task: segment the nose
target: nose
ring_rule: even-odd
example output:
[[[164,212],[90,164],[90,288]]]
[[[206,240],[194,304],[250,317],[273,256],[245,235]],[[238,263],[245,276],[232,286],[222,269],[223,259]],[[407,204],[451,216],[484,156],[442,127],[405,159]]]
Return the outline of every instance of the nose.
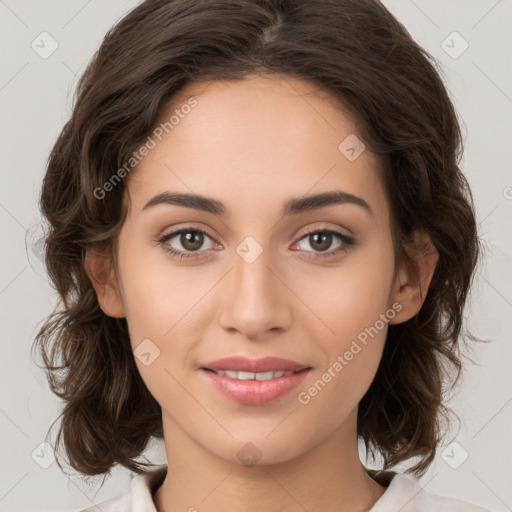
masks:
[[[235,251],[232,259],[234,267],[224,280],[224,284],[221,290],[220,306],[221,310],[219,320],[221,327],[229,331],[235,331],[245,338],[253,340],[268,338],[268,332],[280,332],[289,329],[292,321],[292,314],[293,294],[287,286],[287,278],[271,253],[269,249],[265,249],[252,261],[251,257],[247,258],[242,250],[239,254]],[[255,250],[253,245],[249,250]]]

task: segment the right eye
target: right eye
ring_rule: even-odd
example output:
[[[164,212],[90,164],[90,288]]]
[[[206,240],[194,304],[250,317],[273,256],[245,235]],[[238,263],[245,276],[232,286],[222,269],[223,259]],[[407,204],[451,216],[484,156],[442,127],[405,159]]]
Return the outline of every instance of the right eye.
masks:
[[[164,250],[169,253],[174,257],[181,259],[182,258],[191,258],[199,257],[194,253],[206,251],[198,251],[204,243],[205,237],[212,239],[206,232],[198,228],[186,227],[164,235],[158,240]],[[181,248],[175,249],[168,243],[174,239],[175,237]]]

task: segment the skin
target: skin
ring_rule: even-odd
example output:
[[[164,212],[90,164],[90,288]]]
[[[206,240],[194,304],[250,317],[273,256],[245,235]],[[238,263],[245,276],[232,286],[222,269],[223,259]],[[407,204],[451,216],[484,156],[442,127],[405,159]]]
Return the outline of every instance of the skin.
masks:
[[[310,388],[349,348],[353,340],[397,303],[402,307],[389,324],[404,322],[418,313],[429,285],[438,255],[425,234],[416,233],[432,250],[415,258],[421,277],[420,283],[403,267],[392,280],[395,260],[391,237],[389,208],[377,159],[367,150],[351,162],[337,147],[350,134],[358,134],[354,122],[329,95],[305,82],[287,77],[251,76],[241,81],[220,81],[188,85],[161,117],[165,120],[192,95],[199,102],[156,146],[129,176],[125,197],[129,212],[119,236],[118,273],[108,270],[106,252],[88,250],[85,263],[104,313],[113,317],[126,317],[133,350],[148,337],[161,353],[148,367],[135,359],[145,384],[161,406],[169,472],[153,497],[157,511],[174,512],[196,507],[202,511],[249,512],[263,511],[368,511],[387,489],[369,477],[357,454],[357,405],[371,384],[381,358],[388,324],[306,405],[299,403],[297,394]],[[314,369],[301,386],[274,402],[259,406],[238,404],[217,391],[198,367],[231,354],[257,358],[268,355],[291,359]],[[288,217],[280,217],[282,205],[289,199],[339,189],[363,198],[372,208],[372,215],[356,204],[338,204]],[[223,202],[231,213],[226,217],[166,203],[142,211],[148,200],[164,191],[202,194]],[[172,258],[156,240],[165,234],[190,226],[208,231],[196,259]],[[353,237],[356,243],[331,258],[309,259],[312,254],[323,254],[313,238],[303,234],[312,228],[334,230]],[[235,250],[248,235],[254,238],[264,251],[249,264]],[[249,442],[257,448],[260,458],[254,466],[245,466],[236,453]],[[190,255],[192,246],[181,245],[179,235],[165,243]],[[342,245],[334,235],[327,251]]]

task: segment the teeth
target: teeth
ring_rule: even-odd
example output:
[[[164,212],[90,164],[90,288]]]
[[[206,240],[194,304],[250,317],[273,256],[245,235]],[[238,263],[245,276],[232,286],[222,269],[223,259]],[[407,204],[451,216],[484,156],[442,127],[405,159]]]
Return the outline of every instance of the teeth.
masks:
[[[296,372],[290,371],[279,371],[271,372],[273,371],[256,373],[252,372],[237,371],[225,370],[213,371],[220,375],[224,375],[234,379],[241,380],[254,380],[263,381],[281,377],[291,375]]]

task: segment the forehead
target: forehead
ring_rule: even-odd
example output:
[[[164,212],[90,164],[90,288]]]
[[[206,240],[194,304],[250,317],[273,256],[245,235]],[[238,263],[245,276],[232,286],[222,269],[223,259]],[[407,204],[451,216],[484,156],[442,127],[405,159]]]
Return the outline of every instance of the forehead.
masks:
[[[130,203],[139,212],[150,198],[167,190],[205,195],[248,209],[275,205],[276,212],[285,199],[327,191],[338,190],[364,197],[376,212],[386,208],[379,161],[367,148],[358,155],[362,147],[353,118],[335,98],[315,85],[287,76],[273,77],[252,75],[243,80],[229,81],[219,80],[188,84],[175,96],[162,113],[151,135],[155,144],[130,175],[128,183]],[[353,159],[354,152],[346,152],[355,144],[357,158]]]

